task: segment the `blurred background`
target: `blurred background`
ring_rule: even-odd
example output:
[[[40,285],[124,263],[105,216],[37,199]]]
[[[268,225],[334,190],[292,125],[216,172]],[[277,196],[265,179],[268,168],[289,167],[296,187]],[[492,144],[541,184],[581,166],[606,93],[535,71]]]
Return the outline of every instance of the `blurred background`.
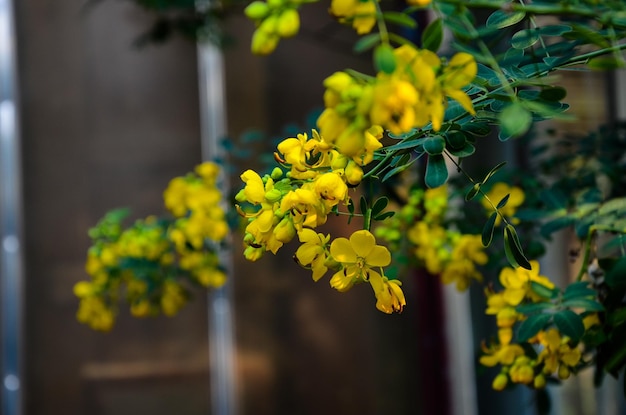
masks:
[[[87,4],[79,0],[22,0],[14,2],[21,157],[23,256],[21,343],[16,355],[21,363],[17,390],[4,378],[4,389],[18,393],[23,404],[19,412],[12,412],[3,393],[3,414],[52,415],[211,414],[208,298],[201,292],[174,318],[135,319],[123,311],[111,333],[94,332],[74,319],[78,302],[72,291],[73,284],[86,278],[84,263],[89,241],[87,232],[110,208],[131,207],[133,219],[163,213],[162,193],[171,178],[188,172],[202,160],[200,93],[197,44],[177,34],[160,43],[136,42],[154,23],[155,16],[127,0],[102,0]],[[235,237],[232,283],[235,382],[238,413],[248,414],[535,414],[537,396],[521,388],[496,395],[490,389],[492,374],[474,372],[477,346],[494,328],[482,321],[481,289],[461,296],[428,278],[406,279],[407,306],[403,314],[387,316],[375,310],[372,293],[360,286],[344,294],[332,290],[325,279],[316,284],[293,261],[289,246],[276,257],[268,255],[256,263],[245,263]],[[317,4],[303,14],[302,35],[283,42],[272,56],[259,59],[248,52],[253,26],[238,13],[225,19],[225,29],[233,38],[224,49],[226,132],[234,140],[254,128],[279,137],[290,123],[306,126],[306,116],[322,103],[322,80],[336,70],[347,68],[370,70],[370,58],[351,54],[352,32],[338,28],[326,13],[327,4]],[[590,128],[618,115],[614,110],[625,94],[619,77],[574,74],[568,101],[582,120],[569,128]],[[581,377],[579,383],[552,393],[554,414],[624,413],[612,389],[595,393],[588,378]],[[238,163],[234,171],[258,167],[263,162],[255,155]],[[3,339],[5,352],[11,341]],[[269,142],[265,154],[273,151]]]

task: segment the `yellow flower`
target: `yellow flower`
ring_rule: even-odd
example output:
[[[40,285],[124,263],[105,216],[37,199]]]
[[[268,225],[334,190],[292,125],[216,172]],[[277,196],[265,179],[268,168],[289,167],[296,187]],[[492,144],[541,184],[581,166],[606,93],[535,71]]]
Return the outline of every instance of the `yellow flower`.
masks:
[[[329,208],[336,205],[341,201],[346,200],[348,193],[348,187],[339,174],[334,172],[330,172],[318,176],[314,182],[315,191],[326,204]]]
[[[302,245],[296,250],[295,257],[300,265],[305,266],[311,265],[310,266],[313,273],[312,277],[314,281],[318,281],[326,273],[328,269],[326,265],[327,253],[327,249],[326,247],[330,239],[330,235],[325,236],[321,233],[317,233],[311,229],[304,228],[297,234]]]
[[[355,0],[332,0],[331,4],[330,13],[339,18],[341,22],[350,21],[352,22],[352,27],[356,30],[358,34],[365,34],[370,32],[376,22],[375,14],[376,12],[376,7],[372,0],[367,1]]]
[[[504,287],[503,298],[509,306],[517,306],[526,298],[530,299],[534,302],[544,301],[546,299],[536,294],[532,288],[531,281],[553,290],[554,285],[547,277],[539,275],[539,263],[534,260],[530,261],[531,267],[531,271],[521,267],[515,269],[507,267],[503,268],[498,279]]]
[[[342,265],[342,269],[333,275],[331,279],[331,286],[339,291],[346,291],[351,288],[354,283],[358,281],[368,281],[372,267],[383,267],[389,265],[391,261],[391,256],[389,251],[385,246],[376,245],[375,236],[366,230],[355,231],[351,236],[349,240],[345,238],[337,238],[331,243],[330,252],[333,259]]]
[[[304,227],[314,228],[326,222],[327,218],[327,211],[319,195],[313,189],[302,187],[288,192],[283,198],[280,205],[280,211],[285,213],[290,212],[293,218],[293,223],[298,231]]]
[[[377,309],[387,314],[390,314],[394,312],[402,312],[403,308],[406,304],[406,300],[404,294],[400,288],[401,282],[395,279],[391,280],[375,271],[370,270],[369,275],[369,281],[377,299],[376,305]]]
[[[519,206],[520,206],[524,203],[525,195],[522,189],[516,186],[509,186],[507,183],[499,182],[494,184],[490,191],[486,194],[487,198],[482,199],[482,203],[485,209],[491,214],[493,208],[487,199],[488,199],[495,205],[508,194],[510,195],[506,205],[504,207],[499,209],[500,213],[507,218],[514,216]],[[496,227],[501,223],[501,218],[499,214],[496,218]],[[518,219],[513,218],[512,223],[519,223]]]
[[[528,384],[533,382],[535,375],[534,371],[533,362],[530,358],[524,355],[516,358],[515,361],[511,367],[509,373],[510,378],[512,382],[517,383]]]
[[[582,356],[579,347],[570,347],[569,342],[569,338],[565,336],[561,336],[559,332],[555,327],[548,330],[539,332],[537,336],[538,342],[543,346],[543,350],[539,354],[538,361],[544,364],[543,372],[546,374],[552,374],[558,371],[558,376],[563,379],[569,377],[570,369],[576,366],[579,362]]]
[[[513,364],[516,358],[524,355],[524,350],[519,344],[512,344],[500,345],[502,344],[492,345],[488,348],[483,344],[482,349],[485,355],[481,356],[479,360],[482,365],[489,367],[495,366],[499,364],[507,366]]]
[[[374,86],[373,104],[371,109],[370,116],[372,123],[380,125],[394,134],[400,134],[411,131],[415,123],[415,105],[418,99],[418,94],[414,86],[410,83],[395,77],[382,77]]]

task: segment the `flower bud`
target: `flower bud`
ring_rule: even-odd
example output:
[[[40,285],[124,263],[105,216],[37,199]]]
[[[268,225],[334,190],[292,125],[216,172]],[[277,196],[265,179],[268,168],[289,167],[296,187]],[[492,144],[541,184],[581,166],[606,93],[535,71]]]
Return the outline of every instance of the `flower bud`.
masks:
[[[261,27],[255,31],[252,38],[251,49],[252,53],[260,55],[268,55],[274,51],[278,44],[280,38],[276,35],[271,32],[265,32]]]
[[[540,374],[536,376],[534,380],[534,387],[537,389],[541,389],[545,387],[546,385],[546,379],[544,375],[542,374]]]
[[[271,178],[276,181],[277,180],[278,180],[282,177],[283,173],[282,169],[278,168],[280,167],[276,167],[272,170],[271,174]]]
[[[354,162],[355,161],[350,160],[347,165],[344,172],[347,182],[351,185],[358,185],[361,181],[363,177],[363,171],[361,167]]]
[[[566,365],[562,364],[559,366],[558,373],[558,377],[562,380],[569,378],[570,374],[571,373],[569,368]]]
[[[282,192],[275,188],[270,190],[265,193],[265,199],[269,202],[273,203],[279,201],[282,197]]]
[[[299,15],[296,9],[288,9],[283,11],[278,18],[277,29],[278,34],[283,38],[287,38],[295,36],[298,32],[300,25],[300,20]]]
[[[260,1],[254,1],[248,5],[244,10],[245,15],[249,18],[253,20],[260,20],[264,18],[269,14],[270,8],[266,2]]]
[[[497,391],[501,391],[506,387],[508,382],[508,378],[506,374],[502,373],[501,373],[497,375],[493,381],[492,385],[493,389]]]

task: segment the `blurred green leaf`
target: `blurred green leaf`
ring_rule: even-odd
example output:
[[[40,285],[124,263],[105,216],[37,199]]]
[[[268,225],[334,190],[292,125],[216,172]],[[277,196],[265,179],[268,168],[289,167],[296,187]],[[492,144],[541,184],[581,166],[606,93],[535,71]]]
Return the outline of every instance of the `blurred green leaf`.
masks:
[[[446,183],[448,176],[448,172],[446,164],[444,159],[442,155],[433,155],[428,157],[425,176],[425,181],[426,185],[430,188],[435,188],[440,186]]]
[[[536,314],[530,316],[525,320],[521,323],[517,331],[517,342],[525,342],[532,338],[548,324],[551,318],[551,314]]]
[[[389,11],[381,13],[385,21],[391,23],[411,29],[415,29],[418,25],[416,21],[409,14],[401,12]]]
[[[393,73],[396,67],[396,59],[391,46],[387,44],[379,44],[374,50],[374,64],[377,70],[389,74]]]
[[[366,51],[374,47],[380,43],[380,33],[376,32],[377,33],[372,33],[364,36],[359,39],[355,44],[353,50],[358,53]]]
[[[422,47],[433,52],[437,52],[439,49],[443,40],[443,21],[441,18],[437,18],[428,24],[424,31],[422,35]]]
[[[597,295],[597,291],[589,287],[589,282],[583,281],[581,282],[576,282],[571,284],[566,287],[563,295],[563,299],[566,300],[582,298],[594,297]]]
[[[538,42],[540,37],[538,30],[533,28],[534,29],[524,29],[517,32],[512,36],[511,41],[511,46],[516,49],[524,49],[529,47],[533,45]]]
[[[521,11],[517,12],[506,12],[503,10],[496,10],[487,18],[486,25],[488,27],[499,28],[499,29],[511,26],[516,24],[523,20],[525,16],[525,12]]]
[[[557,297],[560,291],[556,288],[550,288],[546,286],[535,281],[530,281],[530,286],[533,292],[538,295],[545,298],[549,299],[553,299]]]
[[[590,299],[584,298],[575,298],[564,301],[562,304],[563,307],[575,308],[579,308],[585,311],[603,311],[605,310],[604,306],[596,301]]]
[[[482,233],[482,244],[486,247],[490,245],[493,237],[495,226],[495,221],[498,215],[498,212],[493,212],[489,217],[483,228]]]
[[[568,336],[574,343],[578,343],[585,331],[584,325],[581,317],[577,314],[570,310],[561,310],[553,315],[554,323],[562,334]]]
[[[514,102],[507,106],[502,112],[499,117],[501,130],[500,139],[503,141],[520,136],[526,133],[532,124],[532,117],[530,112],[518,102]]]

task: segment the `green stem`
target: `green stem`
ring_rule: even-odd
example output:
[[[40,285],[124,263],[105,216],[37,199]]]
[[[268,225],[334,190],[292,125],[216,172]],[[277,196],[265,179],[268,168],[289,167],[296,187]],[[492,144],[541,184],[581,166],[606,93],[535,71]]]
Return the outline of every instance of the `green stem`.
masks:
[[[595,227],[590,227],[585,243],[585,249],[581,267],[577,276],[576,279],[577,282],[580,282],[584,276],[587,270],[590,256],[591,254],[592,240],[595,233]]]
[[[584,8],[579,5],[572,7],[568,5],[558,4],[553,5],[543,4],[540,5],[512,3],[507,0],[499,2],[479,0],[472,0],[470,3],[466,0],[445,0],[445,3],[463,6],[470,6],[474,9],[481,9],[500,10],[507,8],[514,12],[523,12],[534,15],[566,15],[582,17],[595,18],[599,15],[599,10],[588,8]]]

